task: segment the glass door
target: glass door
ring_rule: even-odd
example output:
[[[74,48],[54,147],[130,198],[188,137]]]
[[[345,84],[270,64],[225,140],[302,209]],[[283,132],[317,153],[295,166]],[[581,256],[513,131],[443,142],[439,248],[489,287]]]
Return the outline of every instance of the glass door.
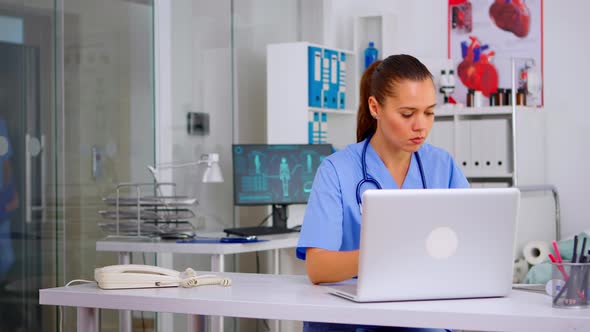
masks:
[[[59,196],[58,237],[58,286],[75,279],[93,279],[94,268],[118,263],[116,252],[96,252],[96,241],[110,234],[105,229],[115,221],[101,217],[100,211],[114,208],[103,203],[103,198],[114,197],[117,184],[133,182],[148,182],[153,180],[147,168],[155,159],[154,130],[153,2],[149,0],[136,1],[122,0],[58,0],[56,4],[56,65],[58,106],[56,110],[57,121],[56,140],[58,148],[56,158],[58,180],[56,187]],[[104,309],[101,313],[101,326],[105,330],[118,328],[119,312]],[[156,324],[154,314],[134,312],[131,316],[132,324],[147,329]],[[75,310],[69,308],[64,311],[64,328],[73,329],[76,321]],[[150,255],[133,255],[132,262],[139,264],[152,264]]]
[[[107,235],[100,229],[102,198],[111,194],[118,183],[150,181],[151,177],[145,166],[154,164],[153,4],[151,0],[134,1],[122,0],[0,0],[0,331],[57,331],[59,318],[55,307],[38,305],[38,289],[61,286],[73,279],[92,279],[94,267],[117,264],[115,253],[96,253],[96,240]],[[119,322],[117,312],[104,310],[101,314],[103,328],[115,328]],[[75,330],[75,310],[63,309],[63,331]],[[144,328],[155,325],[153,315],[133,313],[133,323]],[[140,257],[133,262],[140,263],[151,257]]]
[[[55,283],[54,249],[55,245],[54,222],[49,216],[50,177],[52,172],[51,157],[52,115],[51,52],[52,10],[34,12],[18,6],[6,6],[0,1],[0,238],[0,331],[41,330],[45,310],[53,323],[53,312],[38,305],[38,289]]]

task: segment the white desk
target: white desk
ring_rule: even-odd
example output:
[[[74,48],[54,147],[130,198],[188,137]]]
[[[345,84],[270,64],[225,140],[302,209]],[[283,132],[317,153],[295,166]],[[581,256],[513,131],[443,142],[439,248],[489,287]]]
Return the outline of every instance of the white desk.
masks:
[[[223,272],[225,263],[224,255],[273,250],[274,262],[273,266],[275,275],[279,273],[279,265],[280,249],[296,247],[299,233],[289,233],[258,237],[267,241],[248,243],[178,243],[172,240],[166,240],[116,239],[104,239],[96,242],[96,251],[113,252],[118,252],[119,258],[119,264],[130,264],[131,252],[146,253],[167,253],[202,254],[211,256],[211,269],[215,272]],[[123,309],[120,313],[120,332],[131,332],[131,312]],[[204,318],[196,316],[190,316],[188,325],[190,331],[200,330],[204,332]],[[223,331],[223,319],[219,317],[211,318],[212,331]],[[200,237],[223,237],[225,233],[202,233]],[[278,330],[278,322],[275,322],[275,330]]]
[[[326,287],[312,285],[305,276],[223,273],[233,281],[232,287],[206,286],[189,289],[178,288],[123,290],[102,290],[91,284],[40,290],[40,305],[78,306],[78,331],[95,331],[97,324],[97,308],[165,312],[189,314],[214,315],[266,319],[331,322],[342,323],[458,329],[484,331],[533,331],[546,332],[590,331],[590,309],[552,309],[550,297],[540,294],[518,291],[513,291],[509,297],[503,298],[457,300],[419,301],[359,304],[327,294]]]

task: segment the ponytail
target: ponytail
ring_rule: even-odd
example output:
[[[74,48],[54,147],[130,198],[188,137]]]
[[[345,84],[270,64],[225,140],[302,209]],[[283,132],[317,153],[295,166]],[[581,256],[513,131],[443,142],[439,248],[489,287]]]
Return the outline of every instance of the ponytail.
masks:
[[[375,132],[377,125],[376,119],[372,117],[369,107],[368,99],[371,95],[371,85],[372,77],[376,67],[383,61],[381,60],[377,60],[368,67],[363,74],[360,83],[360,90],[359,107],[357,115],[357,130],[356,134],[358,143],[362,141]]]

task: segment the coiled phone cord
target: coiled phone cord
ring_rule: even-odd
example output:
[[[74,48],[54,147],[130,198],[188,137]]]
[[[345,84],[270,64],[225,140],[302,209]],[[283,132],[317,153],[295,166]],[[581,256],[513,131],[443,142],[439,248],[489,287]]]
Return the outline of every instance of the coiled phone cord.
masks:
[[[231,279],[227,278],[219,278],[214,275],[197,275],[195,271],[191,268],[187,268],[185,271],[180,274],[179,279],[180,277],[179,284],[184,288],[189,288],[206,285],[220,285],[226,287],[231,286]]]

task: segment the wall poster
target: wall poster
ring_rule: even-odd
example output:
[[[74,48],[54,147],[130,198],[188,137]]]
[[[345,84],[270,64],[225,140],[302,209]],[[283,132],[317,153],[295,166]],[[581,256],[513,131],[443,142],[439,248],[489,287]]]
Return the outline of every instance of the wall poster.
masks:
[[[453,97],[459,103],[465,104],[468,90],[481,91],[487,102],[491,96],[494,104],[497,100],[497,94],[511,92],[512,80],[511,59],[515,57],[516,91],[526,94],[526,106],[543,106],[542,74],[543,66],[543,0],[448,0],[448,56],[454,63],[457,80]]]

